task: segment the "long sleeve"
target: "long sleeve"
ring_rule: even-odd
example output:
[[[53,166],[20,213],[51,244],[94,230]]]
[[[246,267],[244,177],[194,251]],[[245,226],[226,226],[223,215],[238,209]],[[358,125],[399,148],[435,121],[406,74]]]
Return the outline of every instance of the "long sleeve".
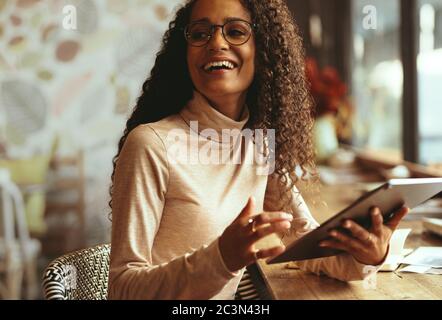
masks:
[[[323,274],[342,281],[347,281],[362,280],[369,276],[374,272],[378,271],[382,266],[382,264],[377,266],[368,266],[360,263],[349,254],[345,253],[335,256],[299,261],[295,264],[302,270],[314,273],[318,275]],[[290,240],[296,240],[319,226],[318,222],[314,219],[301,195],[295,186],[292,191],[293,195],[292,200],[288,207],[284,209],[293,214],[294,218],[292,225],[293,238]],[[278,201],[280,200],[280,193],[277,187],[277,182],[275,176],[270,176],[268,182],[266,192],[264,205],[267,210],[277,210]]]
[[[153,264],[152,251],[157,233],[160,227],[170,177],[166,149],[161,139],[149,125],[141,125],[130,133],[119,156],[114,177],[112,221],[112,231],[111,254],[108,299],[208,299],[219,293],[233,277],[238,276],[238,273],[231,273],[224,264],[218,246],[218,239],[198,249],[158,265]]]

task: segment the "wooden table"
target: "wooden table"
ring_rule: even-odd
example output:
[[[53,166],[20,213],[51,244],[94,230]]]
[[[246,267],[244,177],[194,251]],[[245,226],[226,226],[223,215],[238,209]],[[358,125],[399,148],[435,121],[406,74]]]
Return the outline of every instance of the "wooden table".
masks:
[[[308,299],[312,300],[323,299],[339,300],[370,299],[378,300],[403,299],[442,299],[442,275],[428,275],[407,273],[379,272],[377,276],[375,289],[367,289],[363,281],[343,282],[324,276],[319,276],[299,270],[287,268],[287,263],[272,265],[267,265],[264,260],[260,260],[257,265],[273,299],[295,300],[300,299]],[[328,207],[312,205],[311,200],[305,195],[306,200],[313,215],[320,223],[341,210],[357,198],[361,194],[352,186],[346,185],[342,186],[323,186],[321,192],[321,199],[327,203]],[[405,248],[416,248],[420,246],[442,246],[442,239],[423,232],[420,221],[403,221],[398,228],[413,228],[406,241]],[[263,240],[262,246],[272,246],[280,241],[275,237]]]

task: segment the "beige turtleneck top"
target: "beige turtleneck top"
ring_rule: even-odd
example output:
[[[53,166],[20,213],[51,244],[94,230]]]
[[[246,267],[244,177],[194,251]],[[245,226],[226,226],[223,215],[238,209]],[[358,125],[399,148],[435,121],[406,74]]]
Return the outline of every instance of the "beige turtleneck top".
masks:
[[[270,176],[257,174],[257,164],[249,161],[214,164],[195,159],[196,154],[207,154],[207,149],[234,152],[220,138],[223,129],[243,129],[250,116],[246,107],[240,121],[234,121],[213,108],[200,93],[195,92],[194,97],[181,112],[154,123],[140,125],[129,134],[117,162],[114,179],[112,223],[112,239],[108,299],[233,299],[243,271],[231,272],[225,266],[218,245],[218,239],[224,230],[237,216],[251,195],[255,197],[257,211],[277,209],[280,198],[275,180]],[[302,269],[316,273],[323,273],[341,280],[356,280],[364,278],[363,266],[346,253],[338,256],[306,261],[299,264]],[[298,235],[302,235],[318,226],[302,198],[298,193],[286,210],[294,215],[293,227]],[[253,156],[254,146],[250,143],[245,149],[245,159]]]

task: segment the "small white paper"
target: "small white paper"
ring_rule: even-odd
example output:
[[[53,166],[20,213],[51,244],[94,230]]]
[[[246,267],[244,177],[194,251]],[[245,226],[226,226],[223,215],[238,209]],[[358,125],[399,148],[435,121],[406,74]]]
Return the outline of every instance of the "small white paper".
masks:
[[[424,266],[432,268],[442,268],[442,247],[420,247],[413,252],[402,260],[402,263],[411,265],[416,266]]]
[[[408,266],[403,268],[398,271],[401,272],[416,273],[421,274],[442,274],[442,269],[433,268],[426,266],[422,266],[410,265]]]
[[[391,237],[390,242],[390,254],[395,255],[403,255],[404,253],[404,245],[407,237],[411,231],[411,229],[407,228],[409,229],[398,229],[394,231]]]
[[[404,245],[407,237],[412,229],[396,229],[393,234],[390,240],[390,246],[389,253],[386,260],[380,270],[381,271],[393,271],[397,269],[400,263],[406,255],[412,251],[411,249],[404,249]]]
[[[431,269],[431,267],[425,266],[420,266],[410,265],[398,270],[401,272],[419,273],[424,273],[430,269]]]

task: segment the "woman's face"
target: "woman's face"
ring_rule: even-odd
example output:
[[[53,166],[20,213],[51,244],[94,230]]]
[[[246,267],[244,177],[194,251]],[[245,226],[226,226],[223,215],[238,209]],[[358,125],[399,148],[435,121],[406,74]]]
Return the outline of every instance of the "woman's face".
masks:
[[[191,78],[196,89],[209,98],[221,97],[231,95],[239,95],[246,93],[252,82],[254,77],[255,67],[255,42],[253,34],[247,42],[239,46],[235,46],[228,43],[223,37],[221,28],[216,28],[212,37],[207,44],[201,47],[195,47],[188,44],[187,55],[187,62]],[[239,0],[200,0],[196,2],[192,11],[190,22],[202,21],[206,21],[211,24],[222,25],[231,18],[238,18],[252,23],[249,12],[243,7]],[[216,61],[229,61],[234,65],[233,69],[210,70],[205,70],[210,63]]]

